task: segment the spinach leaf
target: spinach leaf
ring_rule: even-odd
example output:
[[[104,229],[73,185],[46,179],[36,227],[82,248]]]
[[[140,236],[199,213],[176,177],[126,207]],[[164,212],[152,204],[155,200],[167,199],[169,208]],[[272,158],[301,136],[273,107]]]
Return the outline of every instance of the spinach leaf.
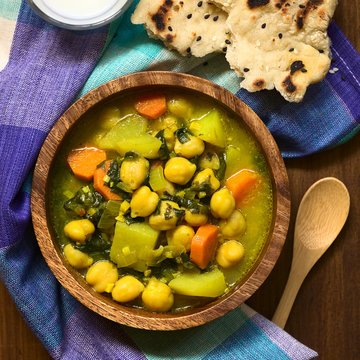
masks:
[[[74,247],[75,248],[90,255],[93,253],[103,252],[110,249],[112,243],[104,239],[100,231],[96,230],[92,235],[86,242],[87,243],[79,245],[75,244],[73,245]]]
[[[129,225],[135,223],[141,223],[145,221],[145,218],[143,217],[138,217],[132,218],[130,214],[130,211],[127,211],[123,216],[125,219],[126,224]]]
[[[141,155],[138,153],[134,151],[128,151],[130,152],[126,152],[124,157],[124,161],[134,161],[138,160]]]
[[[226,168],[226,157],[224,152],[220,154],[219,155],[220,166],[219,168],[215,173],[216,178],[220,181],[224,179]]]
[[[169,159],[169,149],[168,149],[164,135],[164,129],[160,131],[154,136],[157,138],[160,140],[161,140],[161,144],[160,148],[158,152],[159,158],[161,160],[165,160]]]
[[[184,144],[185,143],[189,141],[190,141],[190,136],[192,135],[190,131],[187,128],[183,127],[184,128],[180,128],[175,131],[175,134],[180,143]]]
[[[112,160],[109,166],[109,168],[106,175],[109,177],[109,181],[106,184],[106,185],[111,184],[115,184],[119,182],[120,180],[120,166],[116,159]]]
[[[78,216],[89,219],[91,221],[96,224],[99,220],[106,205],[106,202],[102,195],[96,191],[92,185],[88,185],[83,187],[78,190],[74,197],[66,201],[63,206],[65,210],[72,214],[74,216]]]
[[[168,194],[167,199],[176,203],[181,207],[185,208],[189,210],[193,213],[200,214],[209,214],[210,210],[209,206],[202,203],[201,202],[194,199],[188,199],[184,197],[175,195],[169,195]],[[181,211],[183,210],[180,210],[175,209],[173,210]]]

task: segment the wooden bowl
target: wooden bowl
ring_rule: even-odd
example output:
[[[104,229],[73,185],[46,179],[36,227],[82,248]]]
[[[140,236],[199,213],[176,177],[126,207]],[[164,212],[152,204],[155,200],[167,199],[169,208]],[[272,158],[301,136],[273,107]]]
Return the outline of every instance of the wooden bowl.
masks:
[[[35,232],[42,253],[51,270],[59,281],[73,296],[90,309],[107,318],[119,323],[133,327],[156,330],[171,330],[188,328],[204,324],[221,316],[240,305],[256,291],[268,276],[275,264],[282,249],[287,234],[290,212],[290,200],[287,173],[280,153],[272,136],[262,121],[248,106],[227,90],[209,81],[189,75],[170,72],[143,72],[115,79],[91,91],[76,102],[64,113],[51,130],[42,147],[37,161],[33,178],[31,199],[32,215]],[[124,306],[101,294],[96,293],[85,281],[82,276],[65,261],[60,247],[57,242],[51,223],[47,215],[49,173],[54,159],[66,134],[82,115],[97,104],[112,97],[140,90],[160,87],[177,89],[210,98],[231,113],[236,113],[260,144],[270,170],[274,193],[274,210],[272,228],[258,261],[253,267],[246,279],[240,283],[229,293],[204,306],[175,313],[151,313],[144,310]]]

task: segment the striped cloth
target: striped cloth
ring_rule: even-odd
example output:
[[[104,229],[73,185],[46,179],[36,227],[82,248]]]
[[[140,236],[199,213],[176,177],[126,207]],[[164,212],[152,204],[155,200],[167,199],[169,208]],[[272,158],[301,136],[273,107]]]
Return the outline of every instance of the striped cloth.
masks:
[[[85,360],[92,359],[261,359],[313,359],[316,354],[260,315],[243,305],[221,318],[203,326],[191,329],[164,333],[129,328],[106,320],[79,304],[55,279],[41,255],[31,226],[30,203],[31,173],[41,145],[54,122],[75,99],[93,88],[116,77],[145,69],[183,71],[212,80],[235,93],[257,111],[274,135],[285,157],[300,156],[347,141],[360,127],[359,82],[360,57],[334,23],[329,31],[333,41],[334,66],[340,70],[334,74],[329,74],[325,81],[310,88],[302,104],[288,104],[274,91],[251,94],[239,89],[239,81],[221,56],[210,56],[206,59],[185,59],[163,48],[160,43],[149,39],[142,28],[130,25],[131,8],[120,20],[110,26],[87,32],[73,32],[56,28],[37,17],[23,0],[0,0],[0,245],[0,275],[26,321],[54,359]]]

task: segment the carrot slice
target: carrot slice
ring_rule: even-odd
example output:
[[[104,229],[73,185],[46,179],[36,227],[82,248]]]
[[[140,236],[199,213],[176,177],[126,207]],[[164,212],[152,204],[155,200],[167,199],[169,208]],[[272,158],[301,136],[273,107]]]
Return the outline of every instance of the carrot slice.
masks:
[[[108,186],[104,185],[104,178],[107,173],[108,170],[111,162],[111,160],[107,160],[104,165],[104,168],[101,167],[97,168],[94,174],[94,186],[95,190],[99,192],[106,200],[122,200],[121,196],[118,195],[111,191],[111,190]]]
[[[246,197],[254,187],[258,179],[258,174],[253,171],[244,169],[236,173],[226,180],[226,186],[230,191],[235,199],[237,205]]]
[[[190,257],[191,261],[198,265],[201,269],[205,269],[208,265],[210,261],[214,258],[217,245],[218,241],[217,234],[218,236],[218,227],[210,224],[206,224],[199,227],[191,242]]]
[[[166,112],[167,108],[166,103],[166,99],[165,95],[161,94],[151,94],[142,97],[137,100],[135,104],[135,108],[140,114],[148,117],[152,119],[156,119],[161,115]]]
[[[93,177],[97,165],[106,159],[106,155],[105,151],[98,149],[94,147],[84,147],[86,148],[76,149],[71,151],[67,158],[68,163],[75,176],[79,178],[87,181],[91,181]]]

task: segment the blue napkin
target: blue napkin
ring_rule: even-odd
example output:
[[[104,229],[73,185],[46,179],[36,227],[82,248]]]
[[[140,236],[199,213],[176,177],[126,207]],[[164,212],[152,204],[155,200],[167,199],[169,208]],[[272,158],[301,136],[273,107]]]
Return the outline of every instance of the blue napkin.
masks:
[[[156,69],[188,72],[211,80],[229,89],[252,107],[265,122],[274,135],[285,157],[300,156],[336,145],[350,138],[360,128],[359,81],[360,57],[335,24],[331,25],[329,32],[333,41],[332,51],[335,59],[332,67],[339,69],[319,84],[311,86],[302,104],[288,104],[275,92],[248,93],[239,89],[239,81],[221,56],[210,56],[205,59],[186,59],[164,48],[161,43],[149,39],[142,27],[130,25],[131,9],[118,21],[110,26],[88,32],[73,32],[56,28],[36,16],[25,2],[0,0],[0,30],[4,35],[0,39],[5,50],[0,56],[0,187],[0,275],[26,321],[54,359],[173,359],[311,359],[317,355],[275,325],[243,304],[229,314],[208,324],[192,329],[164,333],[129,328],[106,320],[81,305],[56,281],[41,255],[31,226],[30,203],[31,173],[41,146],[50,128],[76,97],[112,78],[145,69]]]

